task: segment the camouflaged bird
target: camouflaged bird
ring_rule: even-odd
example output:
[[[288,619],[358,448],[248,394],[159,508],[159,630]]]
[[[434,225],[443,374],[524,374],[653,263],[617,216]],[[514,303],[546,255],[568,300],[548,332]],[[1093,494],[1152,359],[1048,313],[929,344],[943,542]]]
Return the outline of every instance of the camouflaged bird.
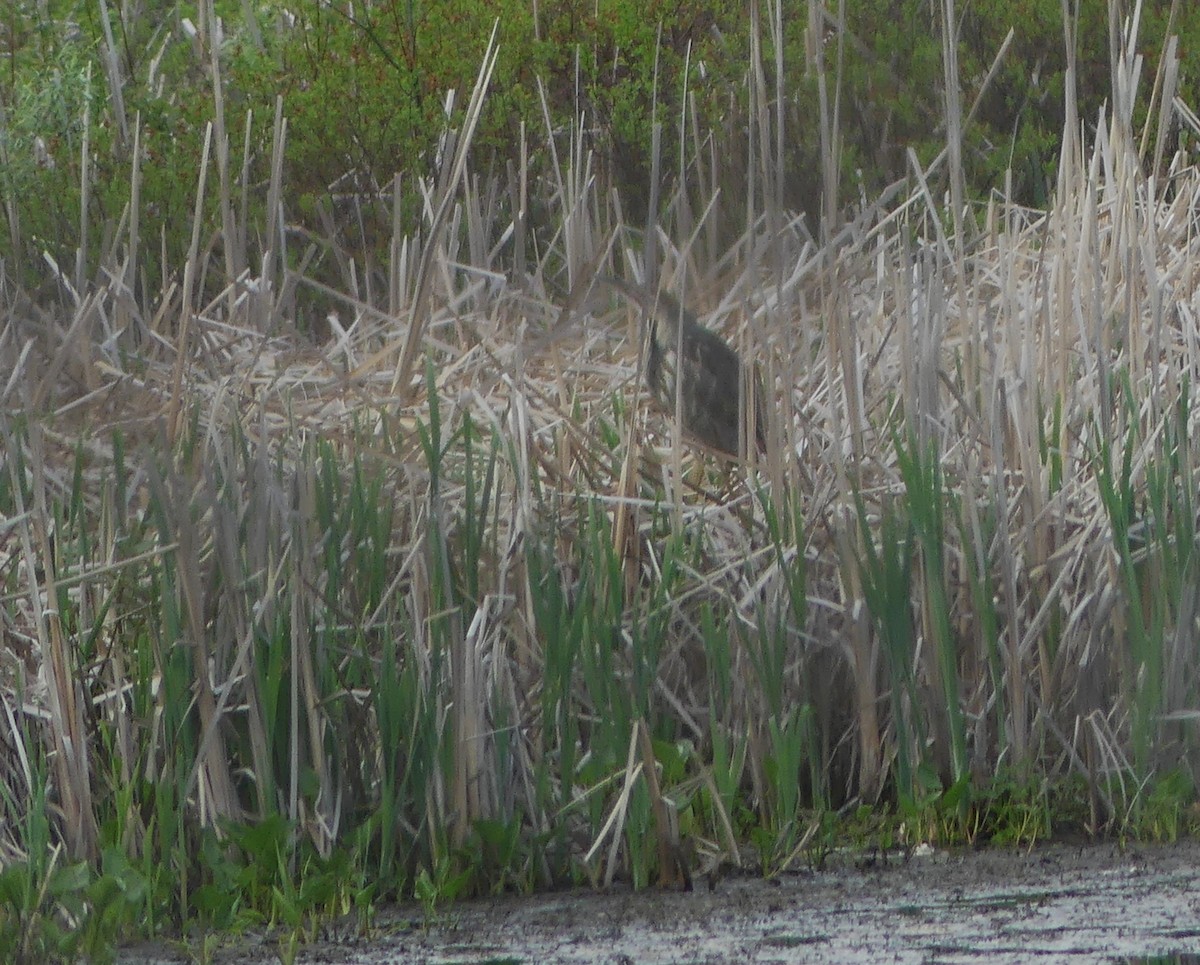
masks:
[[[766,451],[766,421],[762,385],[755,373],[752,392],[745,391],[744,380],[750,371],[737,353],[720,336],[700,324],[694,315],[666,292],[648,292],[613,276],[603,280],[638,306],[643,311],[643,342],[646,350],[645,369],[648,388],[661,408],[669,415],[675,414],[678,391],[684,433],[699,444],[726,455],[740,458],[748,452],[742,443],[748,424],[743,411],[743,398],[754,397],[754,432],[758,451]]]

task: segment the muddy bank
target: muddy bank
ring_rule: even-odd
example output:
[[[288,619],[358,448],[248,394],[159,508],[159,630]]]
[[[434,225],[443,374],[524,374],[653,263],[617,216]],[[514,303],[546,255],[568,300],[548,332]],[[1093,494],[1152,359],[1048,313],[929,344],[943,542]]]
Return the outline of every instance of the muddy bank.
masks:
[[[298,952],[297,962],[377,965],[384,963],[569,963],[615,965],[662,963],[1028,962],[1037,961],[1117,962],[1144,956],[1200,953],[1200,843],[1185,842],[1169,846],[1051,845],[1028,852],[992,851],[929,854],[860,868],[853,865],[786,876],[780,879],[731,878],[693,893],[571,893],[465,902],[427,924],[417,907],[395,908],[380,916],[372,941],[330,935]],[[276,962],[273,943],[246,943],[215,956],[215,961]],[[149,965],[184,959],[146,948],[126,951],[118,960],[129,965]]]

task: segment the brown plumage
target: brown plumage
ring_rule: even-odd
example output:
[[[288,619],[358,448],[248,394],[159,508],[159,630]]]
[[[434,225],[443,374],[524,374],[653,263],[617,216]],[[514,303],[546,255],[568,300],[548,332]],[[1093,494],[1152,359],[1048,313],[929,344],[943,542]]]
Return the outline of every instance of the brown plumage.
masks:
[[[752,394],[754,401],[754,430],[758,451],[766,451],[766,421],[762,388],[759,379],[754,377],[752,393],[745,391],[744,380],[750,372],[739,356],[720,336],[701,325],[677,300],[664,292],[648,293],[618,278],[604,279],[641,308],[644,314],[645,369],[648,386],[656,401],[670,416],[676,412],[676,394],[678,390],[683,430],[692,439],[713,450],[731,456],[744,456],[747,450],[742,442],[747,425],[741,401]]]

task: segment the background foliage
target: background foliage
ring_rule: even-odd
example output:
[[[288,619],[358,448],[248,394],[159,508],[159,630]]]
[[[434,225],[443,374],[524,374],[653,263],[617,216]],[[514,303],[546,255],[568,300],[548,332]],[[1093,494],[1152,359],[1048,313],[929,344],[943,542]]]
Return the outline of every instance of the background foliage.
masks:
[[[547,130],[560,138],[577,118],[584,119],[602,178],[621,192],[636,219],[648,200],[653,124],[662,125],[664,198],[679,174],[680,117],[687,117],[684,143],[698,142],[747,116],[746,55],[750,24],[747,5],[731,0],[549,0],[536,4],[498,0],[380,0],[351,6],[318,1],[215,4],[225,36],[218,55],[231,145],[241,145],[249,118],[250,162],[263,179],[277,96],[290,122],[286,153],[291,215],[299,229],[323,233],[336,228],[338,243],[381,258],[392,217],[386,198],[394,175],[409,179],[436,171],[441,132],[460,118],[493,22],[500,21],[500,52],[494,83],[473,147],[477,169],[504,166],[526,145],[535,177],[546,174]],[[141,113],[145,201],[162,223],[168,264],[184,252],[198,157],[216,92],[204,68],[211,55],[183,22],[198,15],[187,5],[138,1],[118,8],[67,0],[38,4],[25,0],[8,7],[8,46],[0,102],[4,109],[5,258],[39,271],[44,246],[63,264],[74,254],[59,247],[66,226],[79,224],[84,105],[91,105],[89,219],[99,225],[119,215],[129,193],[129,129]],[[786,205],[818,219],[820,115],[814,60],[818,46],[831,69],[840,57],[841,151],[843,201],[855,201],[908,174],[907,149],[926,164],[944,145],[940,5],[929,0],[848,0],[844,41],[839,47],[834,4],[814,32],[808,2],[783,0],[778,17],[783,32],[763,29],[766,88],[781,93],[787,133]],[[1038,205],[1046,199],[1062,132],[1066,69],[1061,0],[985,1],[961,5],[959,62],[963,101],[972,106],[1010,27],[1015,36],[966,133],[964,165],[974,195],[1000,188],[1010,168],[1015,200]],[[1092,127],[1112,88],[1106,4],[1078,4],[1076,92],[1082,123]],[[1181,97],[1193,103],[1200,83],[1200,10],[1191,4],[1148,3],[1138,48],[1150,65],[1157,62],[1168,25],[1180,36]],[[103,110],[106,71],[119,78],[124,113]],[[746,180],[729,174],[722,187],[737,199]],[[774,76],[776,37],[784,44],[784,75]],[[109,49],[99,10],[107,9],[114,45]],[[155,257],[150,277],[165,270]]]

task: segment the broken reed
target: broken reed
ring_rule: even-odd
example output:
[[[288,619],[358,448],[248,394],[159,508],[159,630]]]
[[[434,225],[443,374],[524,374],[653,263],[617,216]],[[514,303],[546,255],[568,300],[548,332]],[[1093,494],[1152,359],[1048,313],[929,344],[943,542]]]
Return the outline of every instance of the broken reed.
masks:
[[[863,215],[822,247],[777,206],[722,252],[714,226],[738,223],[720,195],[668,198],[659,242],[664,266],[715,324],[744,321],[736,340],[764,366],[775,404],[762,464],[731,475],[655,441],[634,381],[635,353],[596,336],[624,319],[603,309],[571,339],[535,356],[522,332],[559,318],[562,291],[604,262],[622,219],[575,139],[548,181],[515,171],[512,198],[537,181],[563,229],[535,246],[489,188],[462,176],[468,133],[446,152],[444,178],[415,185],[428,219],[423,233],[396,231],[382,305],[347,255],[340,291],[306,273],[315,251],[289,252],[286,232],[246,230],[249,159],[235,179],[219,122],[205,142],[216,158],[224,265],[194,243],[178,288],[142,305],[129,286],[145,214],[134,209],[99,258],[111,268],[61,317],[9,303],[3,329],[3,588],[11,629],[2,720],[3,901],[16,951],[87,940],[87,929],[38,930],[54,920],[143,929],[195,915],[221,927],[270,920],[300,929],[310,916],[369,908],[376,897],[415,894],[431,902],[483,887],[530,887],[579,876],[649,883],[677,845],[696,868],[752,860],[769,871],[794,866],[828,808],[862,802],[900,808],[909,835],[971,834],[1006,787],[1036,810],[1057,781],[1079,780],[1090,793],[1085,826],[1177,828],[1182,798],[1156,799],[1153,781],[1194,768],[1194,467],[1195,273],[1188,225],[1200,188],[1194,170],[1174,169],[1169,191],[1142,178],[1127,99],[1087,157],[1068,137],[1055,204],[1043,213],[992,201],[971,242],[951,233],[916,160],[911,196]],[[304,292],[348,313],[319,353],[306,351],[286,327]],[[268,190],[272,226],[286,225],[278,112]],[[503,287],[508,232],[531,261]],[[766,154],[749,205],[779,197]],[[80,414],[103,396],[114,427]],[[1049,818],[1021,819],[1019,835],[1045,834]],[[1132,91],[1132,38],[1116,80]],[[193,238],[205,236],[200,178]],[[772,114],[754,116],[770,144]]]

